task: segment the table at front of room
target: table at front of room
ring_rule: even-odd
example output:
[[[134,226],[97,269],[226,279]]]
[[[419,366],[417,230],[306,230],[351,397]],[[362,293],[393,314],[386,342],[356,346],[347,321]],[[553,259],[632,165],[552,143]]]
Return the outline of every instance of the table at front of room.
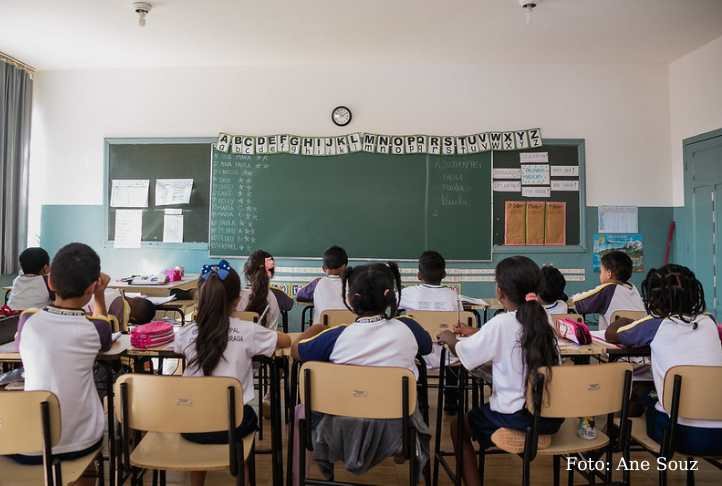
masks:
[[[109,482],[110,486],[115,486],[117,483],[117,456],[115,436],[114,406],[113,385],[113,363],[120,363],[120,358],[125,354],[129,346],[129,341],[119,339],[114,342],[108,351],[99,353],[96,361],[106,369],[106,386],[109,453]],[[0,362],[15,363],[20,363],[22,362],[16,341],[0,345]]]
[[[124,293],[140,293],[147,296],[160,297],[171,295],[171,290],[177,290],[188,291],[196,289],[198,285],[198,275],[188,275],[181,280],[159,285],[139,284],[135,285],[124,281],[112,281],[108,284],[108,288],[116,289]]]

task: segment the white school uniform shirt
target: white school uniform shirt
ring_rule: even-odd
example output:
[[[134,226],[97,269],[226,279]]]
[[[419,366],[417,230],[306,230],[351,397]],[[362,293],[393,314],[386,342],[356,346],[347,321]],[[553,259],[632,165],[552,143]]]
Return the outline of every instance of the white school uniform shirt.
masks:
[[[716,324],[708,315],[699,315],[689,324],[678,318],[657,319],[649,316],[617,329],[618,339],[623,345],[637,347],[650,345],[651,351],[651,364],[654,382],[659,399],[655,406],[657,410],[668,413],[662,406],[665,375],[670,368],[683,365],[722,366],[722,346]],[[679,417],[678,422],[683,425],[706,428],[722,428],[722,421],[700,420],[691,420]],[[697,323],[697,329],[693,329],[692,323]],[[714,387],[721,384],[709,384]]]
[[[524,363],[523,352],[520,342],[522,327],[516,317],[516,312],[513,311],[497,315],[481,327],[479,331],[469,337],[459,340],[456,346],[456,353],[463,366],[469,370],[474,369],[490,361],[492,365],[494,384],[490,401],[491,410],[506,414],[512,414],[524,408],[526,392],[525,385],[525,378],[526,372]]]
[[[268,309],[266,312],[266,327],[269,329],[274,330],[278,329],[280,314],[280,308],[277,299],[269,287],[267,298]],[[245,311],[250,300],[251,292],[251,288],[241,289],[240,300],[237,309],[240,311]],[[259,312],[259,316],[263,311]]]
[[[557,315],[568,314],[568,307],[567,303],[561,300],[557,300],[557,301],[551,304],[545,304],[544,307],[546,311],[550,316]]]
[[[599,314],[599,320],[598,324],[600,330],[605,330],[611,322],[612,315],[617,311],[621,310],[638,311],[645,311],[645,307],[641,297],[636,287],[632,284],[627,282],[623,283],[619,282],[608,282],[597,287],[587,292],[575,295],[572,299],[574,303],[576,311],[581,314]]]
[[[253,371],[252,360],[254,356],[272,356],[276,348],[278,336],[277,332],[255,323],[230,317],[229,336],[228,343],[222,357],[211,376],[231,377],[238,379],[243,387],[243,401],[247,404],[254,400]],[[198,326],[194,323],[178,329],[175,336],[174,347],[175,352],[184,355],[186,363],[190,363],[196,356],[196,340],[198,333]],[[203,371],[195,364],[186,366],[183,376],[204,376]]]
[[[81,451],[94,445],[102,439],[105,425],[105,414],[94,381],[93,368],[98,353],[110,349],[112,342],[110,324],[102,318],[88,318],[83,310],[67,310],[49,306],[43,310],[24,314],[19,325],[18,336],[20,353],[24,367],[25,381],[24,387],[25,391],[42,390],[53,392],[58,398],[61,411],[61,435],[59,443],[53,449],[54,454]]]
[[[9,307],[16,310],[21,310],[33,308],[42,308],[51,303],[49,292],[45,278],[41,275],[19,275],[14,279],[11,292],[7,302]]]
[[[400,307],[408,311],[462,311],[463,307],[458,300],[458,294],[452,289],[441,285],[424,284],[402,288]],[[425,361],[428,369],[435,369],[440,367],[442,346],[438,344],[434,343],[432,349],[432,353],[423,357]],[[452,362],[456,361],[451,356]]]
[[[313,293],[313,303],[314,307],[313,314],[313,322],[316,324],[321,322],[321,312],[328,310],[347,310],[342,294],[342,281],[339,275],[326,275],[318,280]]]

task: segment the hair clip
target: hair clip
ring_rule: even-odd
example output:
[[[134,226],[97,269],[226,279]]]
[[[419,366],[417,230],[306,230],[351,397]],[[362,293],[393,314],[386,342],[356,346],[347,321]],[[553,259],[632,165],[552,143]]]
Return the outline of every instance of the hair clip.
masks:
[[[531,292],[526,294],[525,299],[526,302],[534,302],[538,300],[538,297],[536,293]]]
[[[219,279],[223,281],[227,278],[230,272],[231,268],[230,264],[225,260],[221,260],[216,264],[204,264],[202,267],[200,276],[201,280],[206,280],[210,275],[214,273],[218,275]]]

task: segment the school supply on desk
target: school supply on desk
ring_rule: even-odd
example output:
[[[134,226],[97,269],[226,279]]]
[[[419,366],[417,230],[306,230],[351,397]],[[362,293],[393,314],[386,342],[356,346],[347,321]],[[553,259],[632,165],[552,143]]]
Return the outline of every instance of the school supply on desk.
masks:
[[[135,286],[143,285],[163,285],[168,283],[168,276],[164,274],[157,275],[135,275],[120,280]]]
[[[167,277],[169,282],[174,282],[181,281],[184,276],[184,268],[180,266],[173,267],[175,268],[170,268],[164,271]]]
[[[569,340],[577,344],[584,345],[590,344],[592,340],[591,334],[588,326],[586,325],[581,317],[576,319],[567,317],[562,317],[564,318],[554,319],[554,325],[559,337]]]
[[[477,305],[480,306],[488,307],[488,303],[483,299],[479,298],[474,298],[462,295],[459,295],[459,301],[463,304]]]
[[[116,342],[122,335],[122,333],[120,332],[115,332],[111,335],[112,338],[112,342]]]
[[[152,303],[157,306],[166,304],[174,300],[176,300],[176,296],[174,295],[171,295],[167,296],[144,296],[142,297],[148,300]]]
[[[162,321],[153,321],[153,322],[135,327],[131,332],[130,340],[133,347],[144,349],[163,346],[174,341],[174,330],[172,325]]]
[[[5,373],[0,373],[0,387],[5,387],[11,384],[19,382],[24,383],[24,368],[16,368],[16,369],[9,371]]]
[[[606,341],[605,336],[605,330],[594,330],[590,332],[593,341],[598,342],[604,345],[605,347],[613,349],[620,349],[621,347],[615,344]]]

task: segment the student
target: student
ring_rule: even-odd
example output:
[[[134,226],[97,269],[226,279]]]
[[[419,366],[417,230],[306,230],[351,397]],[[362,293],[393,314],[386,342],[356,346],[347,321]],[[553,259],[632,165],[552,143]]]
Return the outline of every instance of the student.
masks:
[[[224,259],[216,265],[204,265],[199,278],[199,292],[197,317],[195,323],[178,330],[174,344],[175,352],[183,355],[188,363],[183,376],[223,376],[236,378],[242,383],[244,408],[242,422],[238,429],[239,438],[255,431],[257,427],[257,415],[249,404],[254,398],[254,390],[252,357],[257,356],[272,356],[276,349],[290,346],[290,338],[285,334],[271,330],[253,322],[240,320],[231,316],[238,303],[241,290],[240,277]],[[228,431],[210,431],[206,433],[183,434],[188,441],[206,444],[228,444]],[[191,482],[192,486],[203,486],[206,472],[191,472]]]
[[[20,310],[44,307],[52,301],[54,297],[48,286],[48,275],[50,259],[48,254],[44,249],[37,247],[26,248],[20,255],[19,261],[22,273],[14,279],[12,287],[7,304],[11,309]]]
[[[459,302],[457,293],[452,289],[442,285],[442,281],[446,276],[445,261],[442,255],[435,251],[425,251],[419,258],[417,278],[422,282],[420,285],[405,287],[400,304],[401,309],[412,310],[451,311],[462,310]]]
[[[155,306],[151,301],[143,297],[125,298],[118,289],[106,289],[104,294],[107,307],[107,314],[114,316],[118,319],[118,322],[122,325],[124,317],[124,302],[128,303],[130,311],[127,324],[139,325],[149,323],[154,319],[156,311]],[[94,300],[92,300],[85,308],[86,312],[92,315],[96,315],[96,306]]]
[[[290,297],[282,290],[271,286],[270,289],[274,295],[276,299],[280,312],[288,312],[293,308],[294,304],[294,300]],[[261,251],[265,258],[269,258],[272,263],[271,267],[269,271],[269,279],[273,279],[275,275],[275,260],[273,256],[269,253],[261,250]]]
[[[539,293],[540,301],[549,315],[559,315],[568,313],[568,304],[567,306],[568,297],[565,292],[566,282],[565,278],[559,270],[553,266],[549,265],[545,265],[541,268],[542,276],[542,281]]]
[[[629,282],[633,269],[633,263],[630,257],[624,252],[615,250],[604,254],[601,258],[600,285],[594,289],[587,292],[575,295],[572,299],[577,312],[581,314],[599,314],[599,330],[605,330],[611,321],[612,314],[618,310],[641,311],[645,310],[640,294],[634,285]]]
[[[60,439],[53,451],[62,461],[82,457],[101,448],[105,424],[104,411],[93,378],[93,367],[98,353],[111,348],[111,329],[108,320],[96,317],[88,318],[82,309],[91,298],[95,298],[98,314],[105,315],[104,291],[110,279],[100,272],[100,258],[89,246],[79,243],[72,243],[60,249],[52,261],[49,288],[57,294],[54,303],[41,310],[26,312],[21,320],[18,333],[19,349],[25,370],[25,390],[47,390],[57,395],[60,404],[62,429]],[[13,456],[17,461],[27,464],[42,464],[42,455]],[[95,483],[94,479],[81,479],[76,485],[90,485]]]
[[[553,328],[549,324],[548,315],[538,300],[537,292],[541,282],[540,268],[526,256],[517,256],[503,259],[496,267],[497,296],[507,312],[496,316],[478,330],[462,326],[456,332],[469,337],[460,341],[452,331],[445,330],[438,337],[439,342],[446,345],[458,357],[465,368],[472,370],[490,361],[493,369],[494,385],[489,403],[472,409],[467,416],[467,428],[483,450],[491,446],[491,436],[498,428],[508,428],[523,431],[532,424],[533,417],[526,409],[526,394],[529,384],[534,382],[539,368],[545,368],[550,372],[550,367],[560,363],[558,344]],[[464,477],[466,485],[480,485],[478,467],[471,442],[467,435],[464,444],[454,446],[463,447],[464,459]],[[553,434],[559,430],[564,419],[538,418],[539,434]],[[452,426],[452,439],[456,440],[456,422]]]
[[[435,251],[426,251],[419,257],[418,270],[418,278],[423,284],[404,288],[400,304],[401,308],[408,311],[422,310],[441,311],[460,311],[464,309],[459,302],[457,293],[452,289],[442,285],[442,280],[446,277],[445,260],[441,254]],[[452,388],[457,385],[457,375],[451,371],[446,373],[446,385],[444,409],[448,415],[455,415],[458,407],[458,392]],[[440,367],[442,345],[434,344],[432,353],[423,357],[428,369],[435,369]]]
[[[427,355],[431,350],[431,338],[419,324],[408,318],[397,319],[398,308],[397,293],[401,294],[401,280],[397,265],[376,263],[353,268],[349,266],[342,279],[342,295],[347,295],[348,308],[358,316],[354,323],[328,328],[320,323],[309,327],[292,346],[292,356],[299,361],[320,361],[351,365],[397,367],[409,369],[418,376],[415,360],[417,354]],[[340,456],[344,458],[346,465],[355,464],[353,472],[360,473],[367,470],[377,462],[367,455],[378,458],[380,449],[395,454],[395,446],[401,444],[400,422],[392,428],[375,421],[364,421],[365,428],[357,421],[325,415],[319,420],[314,420],[314,457],[326,475],[333,458]],[[344,433],[351,434],[351,427],[355,436],[363,428],[362,438],[347,444],[342,450],[335,450],[333,444],[344,443]],[[422,434],[426,431],[426,427],[418,411],[412,419]],[[374,444],[363,444],[371,440]],[[353,429],[355,423],[359,428]]]
[[[280,313],[280,308],[276,296],[270,289],[270,280],[275,271],[275,261],[270,254],[262,250],[257,250],[249,256],[244,266],[244,274],[247,288],[241,290],[237,310],[255,312],[260,316],[264,316],[259,323],[263,326],[273,330],[277,330]]]
[[[658,400],[651,400],[646,412],[647,432],[657,443],[662,443],[669,420],[669,413],[664,409],[662,396],[665,376],[670,368],[681,365],[722,366],[722,346],[715,321],[705,312],[705,299],[702,285],[688,268],[670,263],[659,269],[651,269],[642,284],[642,294],[649,316],[635,322],[615,322],[607,329],[605,338],[609,341],[635,347],[651,346],[651,366]],[[715,456],[722,454],[722,421],[702,420],[691,420],[680,417],[678,432],[674,437],[677,449],[692,455]]]
[[[313,324],[320,323],[321,313],[326,310],[346,309],[345,304],[342,294],[342,286],[341,277],[346,270],[348,263],[348,257],[346,251],[342,248],[338,246],[332,246],[325,251],[323,255],[323,264],[322,269],[326,276],[314,280],[298,291],[297,298],[300,302],[313,302],[314,307],[313,318]]]

